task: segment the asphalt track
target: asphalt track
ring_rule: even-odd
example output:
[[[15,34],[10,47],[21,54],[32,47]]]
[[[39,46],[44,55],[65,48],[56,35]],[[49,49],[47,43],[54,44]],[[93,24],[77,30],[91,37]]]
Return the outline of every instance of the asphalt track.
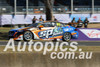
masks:
[[[78,46],[100,46],[100,41],[74,41],[78,43]],[[4,46],[7,45],[8,41],[0,41],[0,46]],[[38,42],[42,42],[44,44],[46,44],[44,43],[49,41],[44,41],[36,40],[32,42],[35,42],[33,43]],[[18,42],[20,41],[14,41],[15,45],[18,45]],[[60,43],[64,41],[55,41],[57,42],[61,42]],[[23,45],[23,41],[21,41],[22,43]],[[73,40],[72,42],[74,42]],[[69,41],[68,43],[70,43]],[[54,42],[54,43],[55,43],[55,42]]]

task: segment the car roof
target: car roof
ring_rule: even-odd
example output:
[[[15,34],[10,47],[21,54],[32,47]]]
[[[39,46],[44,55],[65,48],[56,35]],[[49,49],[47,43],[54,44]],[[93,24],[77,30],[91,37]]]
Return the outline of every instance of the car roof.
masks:
[[[45,23],[48,22],[53,22],[57,23],[61,23],[63,22],[53,21],[44,21]]]

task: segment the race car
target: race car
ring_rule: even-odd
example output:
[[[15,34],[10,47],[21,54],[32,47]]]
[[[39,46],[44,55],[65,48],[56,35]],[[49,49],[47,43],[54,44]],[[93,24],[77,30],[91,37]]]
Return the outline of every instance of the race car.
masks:
[[[15,40],[23,40],[27,41],[34,40],[53,40],[58,39],[56,40],[70,41],[72,39],[77,39],[78,37],[78,32],[76,28],[68,25],[64,25],[66,24],[60,22],[48,21],[49,22],[36,23],[32,24],[27,27],[22,28],[12,29],[9,31],[9,38],[13,38]]]

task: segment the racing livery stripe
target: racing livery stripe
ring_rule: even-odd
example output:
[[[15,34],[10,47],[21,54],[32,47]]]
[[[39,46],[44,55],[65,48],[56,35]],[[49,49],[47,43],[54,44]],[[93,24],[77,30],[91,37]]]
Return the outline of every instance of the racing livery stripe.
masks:
[[[62,36],[59,36],[50,38],[48,39],[62,39]]]
[[[13,39],[16,40],[21,36],[22,36],[22,34],[20,35],[16,38]]]

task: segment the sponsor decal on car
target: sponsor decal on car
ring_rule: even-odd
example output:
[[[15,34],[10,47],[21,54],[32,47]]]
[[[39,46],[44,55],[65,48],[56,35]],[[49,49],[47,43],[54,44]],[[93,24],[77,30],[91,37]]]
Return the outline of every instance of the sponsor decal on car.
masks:
[[[50,36],[53,37],[57,35],[62,35],[63,33],[63,31],[62,30],[57,28],[58,29],[51,29],[39,32],[39,34],[40,36],[38,37],[43,38],[41,37],[49,38]]]
[[[81,32],[85,34],[88,38],[100,38],[100,30],[96,29],[80,29]]]

